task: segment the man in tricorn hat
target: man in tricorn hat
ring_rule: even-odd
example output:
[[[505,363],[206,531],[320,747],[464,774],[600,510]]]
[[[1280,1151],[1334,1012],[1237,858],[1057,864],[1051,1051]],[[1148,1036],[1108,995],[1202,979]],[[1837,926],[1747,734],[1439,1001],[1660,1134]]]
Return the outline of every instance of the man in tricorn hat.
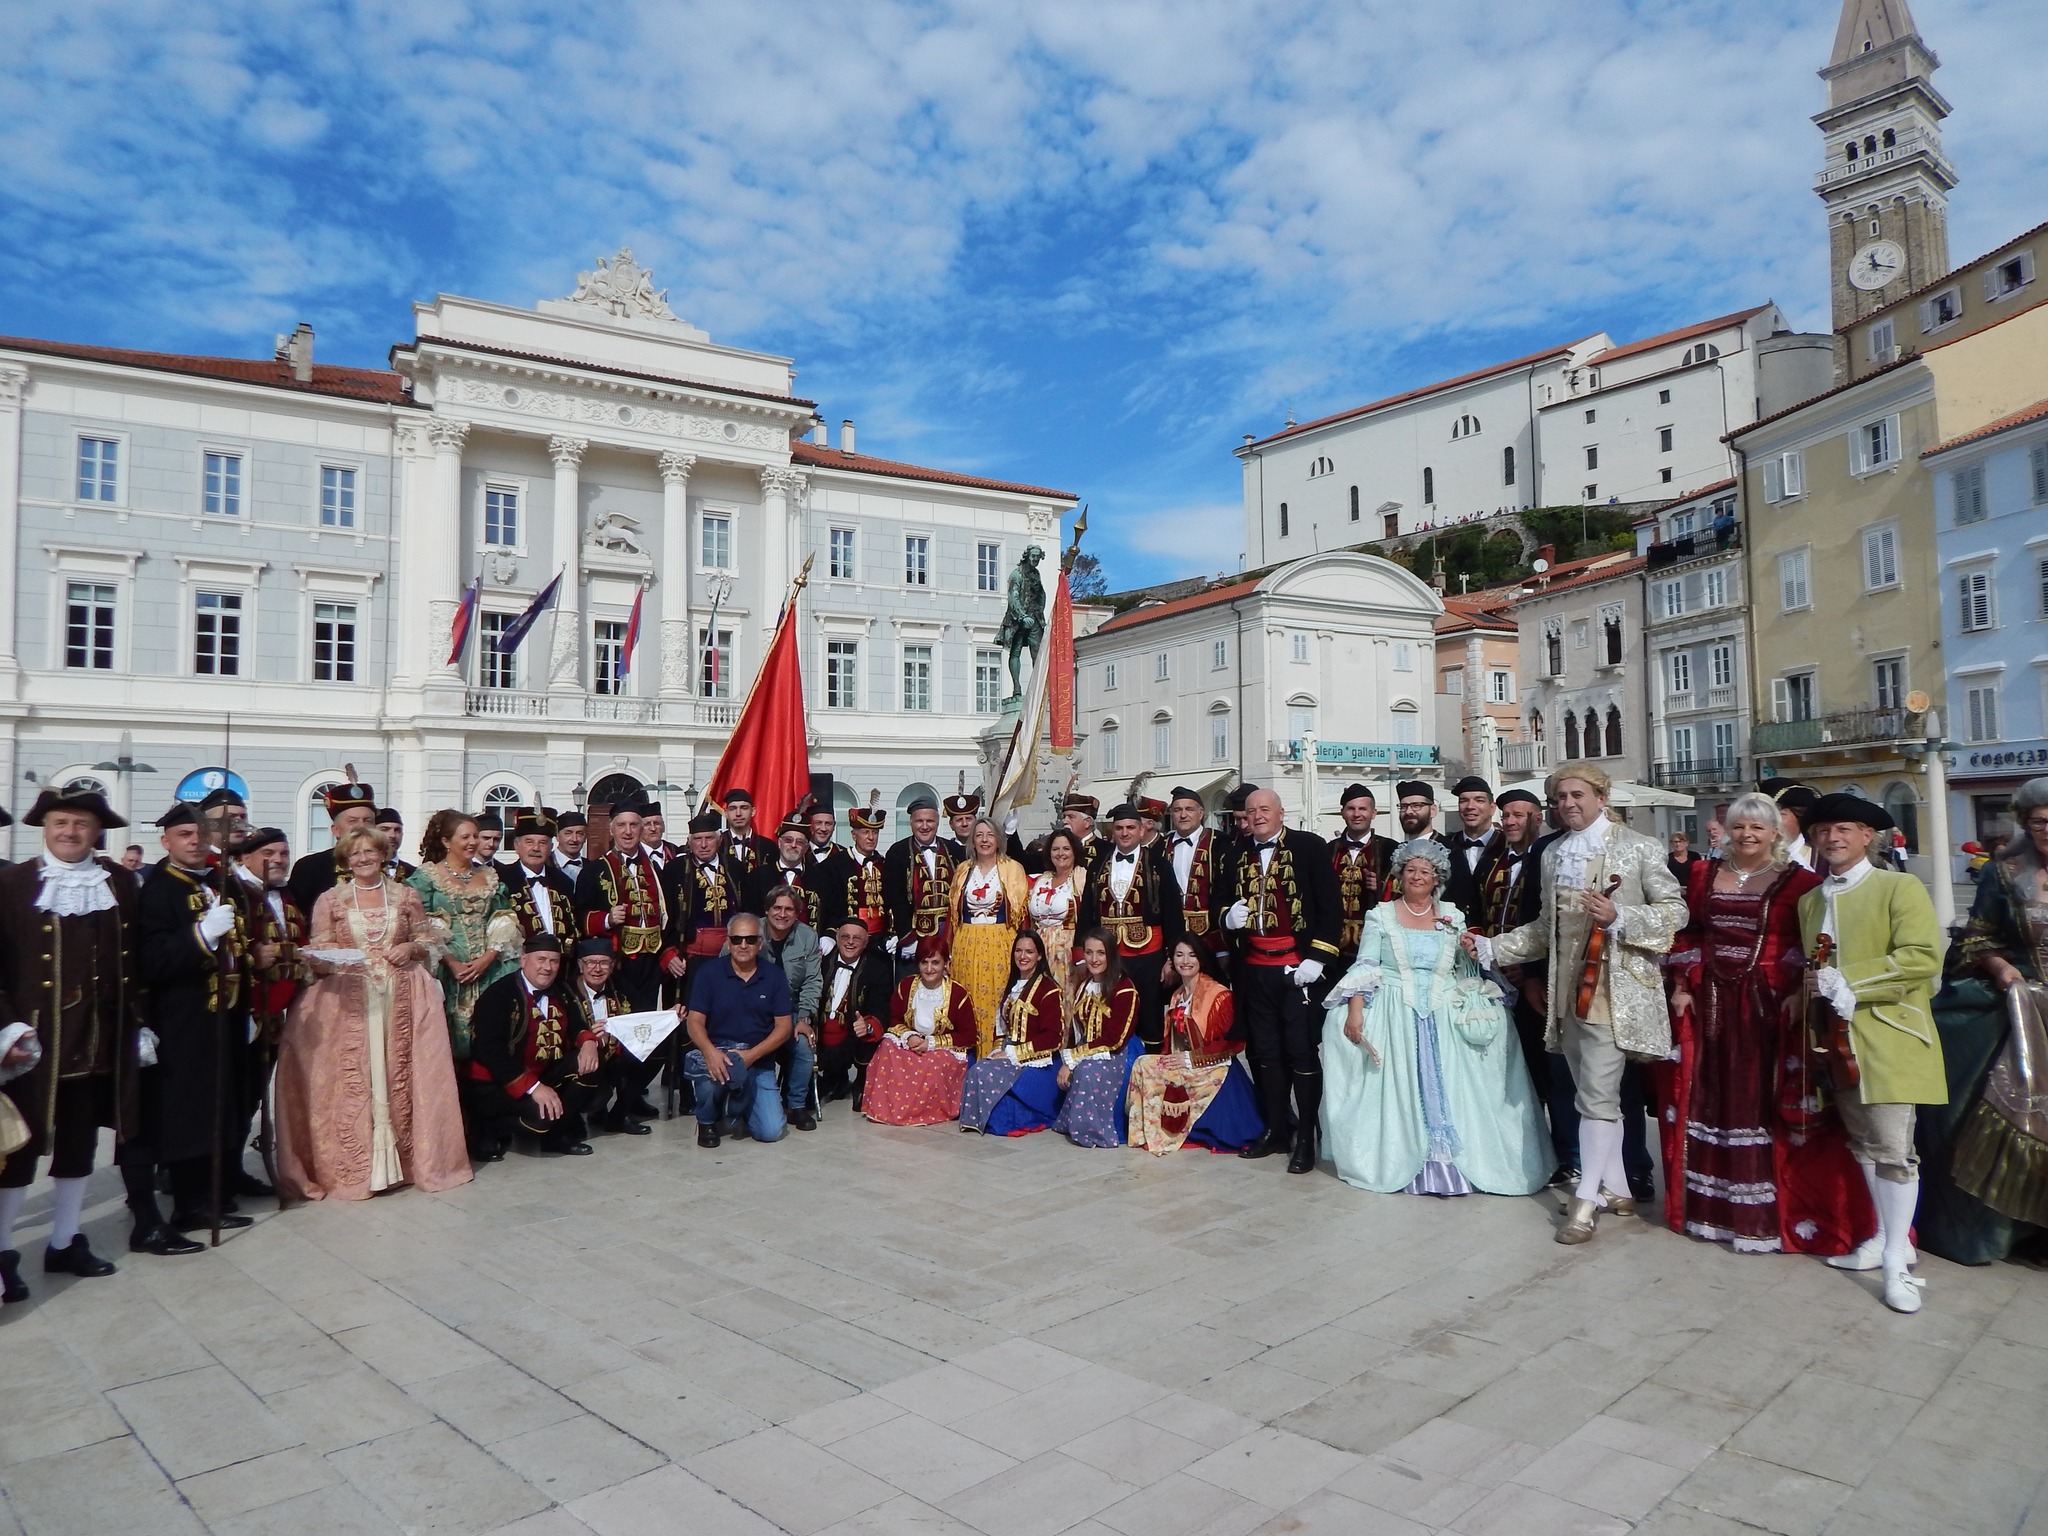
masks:
[[[345,781],[327,786],[321,796],[330,821],[330,849],[305,855],[294,864],[286,887],[301,912],[310,914],[319,895],[341,883],[345,874],[337,849],[344,834],[354,828],[375,826],[376,809],[373,787],[357,778],[352,764],[344,764]]]
[[[0,1304],[28,1299],[11,1233],[40,1159],[47,1158],[52,1182],[52,1227],[44,1261],[46,1272],[100,1277],[114,1268],[92,1252],[79,1226],[101,1127],[132,1134],[139,1124],[140,995],[132,973],[136,883],[110,860],[93,853],[103,832],[125,826],[98,791],[48,788],[22,819],[43,834],[41,855],[0,869],[0,1021],[0,1083],[27,1125],[29,1142],[0,1161]],[[164,1251],[197,1251],[197,1246],[162,1230],[160,1222],[137,1238],[168,1237]]]
[[[1821,885],[1799,897],[1801,944],[1811,957],[1825,934],[1834,950],[1828,964],[1808,969],[1805,988],[1845,1022],[1857,1081],[1849,1085],[1835,1074],[1835,1103],[1879,1217],[1880,1233],[1853,1252],[1826,1261],[1837,1268],[1882,1271],[1882,1299],[1892,1310],[1909,1313],[1921,1310],[1920,1283],[1910,1272],[1916,1257],[1910,1235],[1921,1189],[1914,1131],[1917,1104],[1947,1104],[1949,1092],[1941,1044],[1932,1013],[1932,993],[1941,975],[1944,941],[1927,889],[1917,878],[1870,863],[1872,845],[1896,824],[1882,807],[1857,795],[1834,793],[1816,798],[1808,826],[1816,855],[1826,872]]]

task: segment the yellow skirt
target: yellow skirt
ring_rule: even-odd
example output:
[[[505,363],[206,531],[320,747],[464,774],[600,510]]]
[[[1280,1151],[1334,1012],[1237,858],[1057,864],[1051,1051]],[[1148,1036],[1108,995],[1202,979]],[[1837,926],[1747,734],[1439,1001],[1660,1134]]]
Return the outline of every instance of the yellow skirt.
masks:
[[[993,1049],[998,1009],[1011,962],[1015,930],[1003,923],[962,923],[952,928],[950,955],[951,978],[967,990],[974,1006],[978,1039],[977,1056],[986,1057]]]

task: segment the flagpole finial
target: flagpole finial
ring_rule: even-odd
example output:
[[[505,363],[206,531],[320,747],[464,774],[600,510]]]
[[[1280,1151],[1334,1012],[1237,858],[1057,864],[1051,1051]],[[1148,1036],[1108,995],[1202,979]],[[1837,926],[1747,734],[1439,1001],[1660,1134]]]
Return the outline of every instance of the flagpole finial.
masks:
[[[815,559],[815,550],[806,555],[803,565],[794,581],[794,588],[799,591],[805,587]]]
[[[1084,503],[1074,525],[1071,540],[1062,555],[1060,567],[1063,573],[1070,572],[1079,552],[1080,541],[1087,528],[1089,505]]]

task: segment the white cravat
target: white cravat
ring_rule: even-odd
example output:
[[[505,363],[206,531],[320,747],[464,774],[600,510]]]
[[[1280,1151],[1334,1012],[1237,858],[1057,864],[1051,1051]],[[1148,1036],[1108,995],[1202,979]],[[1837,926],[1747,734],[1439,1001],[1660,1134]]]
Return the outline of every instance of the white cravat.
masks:
[[[602,1022],[608,1018],[608,1004],[605,995],[585,988],[586,1004],[593,1020]]]
[[[827,1008],[829,1015],[838,1013],[853,980],[855,967],[851,965],[841,964],[835,973],[832,992]]]
[[[936,870],[936,849],[934,845],[927,845],[916,850],[920,856],[928,876],[935,876]]]
[[[75,864],[63,861],[46,851],[42,859],[41,885],[35,903],[38,909],[56,916],[80,916],[107,910],[118,905],[106,872],[91,853]]]
[[[521,869],[528,879],[528,887],[536,917],[543,930],[551,935],[555,933],[551,894],[542,877],[521,865]]]
[[[1840,895],[1854,888],[1872,873],[1874,867],[1866,860],[1861,860],[1845,874],[1830,873],[1823,878],[1824,917],[1820,932],[1832,938],[1838,938],[1836,901]]]

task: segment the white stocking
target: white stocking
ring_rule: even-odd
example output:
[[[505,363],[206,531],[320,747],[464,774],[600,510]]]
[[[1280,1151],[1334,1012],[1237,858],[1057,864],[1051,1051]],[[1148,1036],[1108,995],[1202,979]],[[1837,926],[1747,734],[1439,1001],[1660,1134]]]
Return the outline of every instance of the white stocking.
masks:
[[[52,1227],[49,1239],[50,1248],[59,1249],[66,1247],[78,1233],[88,1179],[84,1177],[53,1178]]]
[[[1901,1183],[1881,1178],[1875,1179],[1877,1204],[1883,1241],[1883,1260],[1886,1268],[1907,1268],[1914,1258],[1910,1234],[1919,1196],[1920,1182],[1916,1177],[1909,1182]]]
[[[1581,1176],[1576,1191],[1577,1198],[1598,1201],[1600,1184],[1606,1177],[1610,1162],[1619,1165],[1622,1130],[1621,1122],[1582,1117],[1579,1131]]]
[[[13,1246],[12,1229],[28,1190],[24,1188],[0,1188],[0,1251],[10,1250]]]

